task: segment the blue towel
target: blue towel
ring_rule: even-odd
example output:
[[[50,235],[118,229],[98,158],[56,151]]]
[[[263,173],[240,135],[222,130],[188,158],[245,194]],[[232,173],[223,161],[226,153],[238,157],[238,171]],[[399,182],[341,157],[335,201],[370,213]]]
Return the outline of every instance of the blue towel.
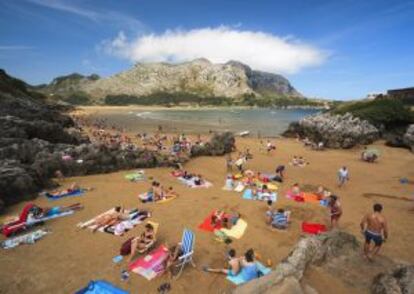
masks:
[[[106,281],[102,280],[97,280],[95,281],[91,281],[88,285],[88,286],[76,292],[75,294],[128,294],[130,293],[126,291],[116,287],[110,283]]]
[[[246,189],[243,194],[242,197],[244,199],[252,200],[253,198],[253,194],[251,189]]]
[[[68,193],[60,195],[61,196],[53,196],[49,193],[47,193],[45,194],[48,199],[52,201],[60,199],[64,197],[80,196],[84,194],[85,192],[85,190],[81,189],[76,189]]]
[[[237,276],[227,276],[227,280],[228,280],[237,285],[238,285],[242,284],[246,282],[243,278],[240,272]],[[258,269],[263,275],[266,275],[270,273],[271,271],[271,269],[266,267],[261,263],[256,261]]]

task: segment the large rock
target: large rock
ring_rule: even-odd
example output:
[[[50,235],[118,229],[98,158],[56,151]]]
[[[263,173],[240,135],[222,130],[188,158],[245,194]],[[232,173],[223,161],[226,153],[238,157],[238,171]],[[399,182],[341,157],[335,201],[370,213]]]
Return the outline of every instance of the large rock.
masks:
[[[406,132],[403,137],[403,141],[406,146],[410,148],[413,153],[414,151],[414,124],[410,124],[406,131]]]
[[[371,289],[371,293],[376,294],[409,294],[414,293],[414,265],[400,265],[395,268],[385,273],[380,274],[375,277]]]
[[[230,132],[214,134],[210,142],[208,142],[202,145],[196,145],[192,146],[191,151],[191,156],[219,156],[234,151],[235,147],[235,140],[234,135]]]
[[[319,265],[324,263],[333,258],[352,253],[361,249],[356,237],[345,232],[335,230],[321,235],[306,237],[300,240],[290,253],[287,258],[277,265],[275,269],[268,275],[253,281],[237,288],[233,293],[290,293],[288,292],[276,292],[275,289],[278,289],[286,279],[290,279],[301,280],[307,267],[311,264]]]
[[[327,113],[307,117],[297,122],[292,123],[284,135],[287,136],[294,136],[298,134],[302,137],[307,137],[314,142],[323,142],[326,147],[333,148],[350,148],[359,144],[369,144],[376,140],[380,137],[380,131],[374,126],[367,121],[354,117],[349,113],[342,115],[334,115]]]

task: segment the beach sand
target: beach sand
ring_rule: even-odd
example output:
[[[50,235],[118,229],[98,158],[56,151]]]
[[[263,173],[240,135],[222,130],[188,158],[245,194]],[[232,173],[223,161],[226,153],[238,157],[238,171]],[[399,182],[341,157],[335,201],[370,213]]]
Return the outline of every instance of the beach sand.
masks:
[[[414,263],[414,257],[412,253],[414,214],[408,211],[414,204],[399,197],[413,197],[414,185],[400,185],[399,178],[406,177],[414,180],[414,155],[407,150],[385,147],[381,141],[374,145],[382,154],[378,163],[370,164],[358,160],[362,149],[315,151],[307,150],[298,142],[288,139],[276,139],[277,150],[270,156],[259,152],[259,140],[237,138],[237,147],[241,149],[249,147],[255,158],[247,163],[247,168],[257,171],[272,172],[279,163],[287,166],[287,181],[281,186],[276,206],[292,210],[292,224],[287,232],[275,232],[268,229],[264,222],[266,203],[241,199],[241,193],[222,191],[226,174],[224,157],[203,157],[194,159],[185,165],[186,170],[201,174],[215,186],[208,189],[192,189],[185,187],[169,174],[171,170],[165,168],[145,169],[146,174],[153,177],[165,186],[173,186],[180,195],[177,199],[163,204],[141,204],[136,196],[149,188],[149,182],[131,183],[124,179],[125,171],[108,174],[64,179],[61,183],[64,187],[75,181],[84,187],[95,187],[94,191],[88,192],[83,196],[68,198],[52,202],[40,197],[33,201],[41,206],[66,205],[81,201],[85,208],[71,216],[50,221],[46,224],[53,232],[33,245],[25,245],[9,250],[0,250],[0,263],[2,268],[0,278],[0,293],[72,293],[86,285],[90,280],[105,279],[132,293],[157,293],[156,289],[164,282],[171,282],[172,293],[225,293],[235,287],[222,275],[208,274],[200,270],[203,264],[222,268],[226,251],[229,247],[214,240],[214,234],[200,231],[197,227],[214,208],[237,209],[248,223],[248,227],[243,237],[230,245],[240,254],[253,247],[265,261],[270,258],[274,266],[286,256],[301,236],[300,225],[303,220],[328,223],[328,211],[322,207],[314,204],[298,203],[284,198],[285,191],[296,182],[302,185],[324,185],[340,197],[344,212],[339,224],[340,229],[356,235],[363,242],[359,227],[362,216],[370,211],[373,203],[379,202],[384,205],[384,214],[389,220],[390,237],[380,253],[398,261]],[[158,244],[179,242],[184,228],[192,229],[196,235],[194,260],[198,268],[187,267],[178,281],[171,281],[165,276],[148,281],[132,272],[128,282],[120,282],[120,271],[127,266],[125,261],[117,265],[112,262],[112,258],[119,254],[119,249],[124,240],[141,233],[143,226],[139,225],[122,237],[86,230],[78,230],[75,224],[93,217],[117,205],[150,209],[153,213],[152,221],[160,222]],[[340,277],[312,268],[305,275],[304,281],[321,293],[368,293],[372,274],[360,278],[365,283],[353,285],[342,281]],[[345,187],[338,189],[336,185],[336,172],[343,164],[349,167],[351,180]],[[292,167],[287,164],[294,154],[303,156],[311,163],[304,168]],[[18,214],[25,203],[8,208],[7,215]],[[396,198],[385,198],[377,196],[363,197],[364,193],[390,195]]]

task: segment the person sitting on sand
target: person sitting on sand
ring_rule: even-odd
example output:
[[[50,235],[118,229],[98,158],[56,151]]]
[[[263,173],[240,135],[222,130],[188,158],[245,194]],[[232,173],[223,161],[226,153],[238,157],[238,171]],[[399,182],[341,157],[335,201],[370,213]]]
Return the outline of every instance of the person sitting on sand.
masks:
[[[176,193],[171,185],[166,192],[164,194],[164,199],[168,199],[173,197],[177,197],[178,196],[177,191]]]
[[[266,212],[266,218],[267,216],[266,222],[272,226],[272,228],[283,230],[287,229],[290,222],[290,211],[286,211],[283,209],[278,209],[276,213],[275,212],[270,210]]]
[[[276,146],[269,140],[267,140],[266,148],[267,154],[271,154],[269,153],[273,150],[276,150]]]
[[[331,227],[334,228],[336,228],[338,224],[338,222],[342,214],[342,208],[337,196],[335,195],[331,195],[329,198],[328,205],[329,210],[330,208]]]
[[[235,184],[232,176],[231,175],[227,175],[224,188],[226,190],[230,190],[230,191],[234,189]]]
[[[221,226],[224,216],[224,211],[220,210],[216,210],[212,216],[211,219],[211,225],[214,227]]]
[[[201,175],[197,175],[193,177],[194,184],[197,186],[200,186],[204,184],[204,181]]]
[[[276,175],[275,176],[272,180],[274,181],[283,182],[284,178],[284,176],[285,166],[283,165],[278,165],[275,171]]]
[[[295,183],[292,187],[291,189],[292,195],[293,196],[301,196],[302,193],[298,183]]]
[[[226,275],[235,277],[234,276],[238,275],[241,269],[240,258],[237,258],[235,249],[230,249],[227,255],[227,259],[228,267],[223,269],[215,269],[207,267],[204,267],[203,270],[207,272],[217,273],[221,273]]]
[[[323,186],[318,186],[318,187],[315,193],[313,194],[317,195],[319,201],[320,200],[321,200],[325,198],[325,190]]]
[[[147,223],[145,226],[145,230],[144,231],[140,236],[133,239],[132,238],[131,245],[131,251],[130,255],[128,259],[128,262],[132,262],[131,261],[135,254],[137,250],[140,251],[145,249],[154,241],[155,237],[155,233],[154,228],[151,224]]]
[[[222,221],[222,227],[226,229],[230,229],[235,225],[236,225],[241,216],[241,214],[237,212],[235,212],[233,213],[225,214]]]
[[[245,254],[244,256],[245,257],[240,259],[241,270],[240,273],[241,274],[244,281],[247,282],[259,277],[259,272],[255,258],[254,250],[253,249],[249,249]]]
[[[111,226],[121,221],[125,220],[129,218],[129,214],[124,211],[121,206],[117,206],[114,210],[101,216],[96,218],[93,222],[81,225],[80,228],[85,229],[83,228],[94,226],[93,231],[94,232],[95,232],[102,227]]]
[[[179,257],[183,255],[183,252],[181,247],[181,243],[177,243],[177,244],[172,246],[168,248],[169,250],[169,255],[165,262],[164,261],[165,267],[165,271],[166,273],[169,269],[172,269],[172,266],[176,264],[179,258]],[[172,270],[170,270],[170,278],[171,278],[173,273]]]
[[[364,254],[368,260],[372,260],[378,253],[381,247],[383,242],[387,240],[389,232],[387,222],[385,218],[381,213],[383,209],[382,205],[378,203],[373,205],[373,213],[366,214],[363,218],[360,225],[361,231],[365,237]],[[374,244],[374,248],[371,247],[371,240]]]
[[[242,173],[244,169],[243,170],[243,165],[247,162],[247,158],[245,156],[241,156],[240,158],[236,160],[234,164],[235,164],[235,165],[238,169],[240,173]]]

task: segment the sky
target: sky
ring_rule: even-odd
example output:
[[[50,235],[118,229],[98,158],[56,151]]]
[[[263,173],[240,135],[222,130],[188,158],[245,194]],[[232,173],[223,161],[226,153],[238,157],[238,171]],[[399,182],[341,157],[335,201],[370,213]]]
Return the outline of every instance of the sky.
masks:
[[[363,98],[369,93],[379,93],[389,89],[414,86],[414,0],[405,1],[389,0],[344,0],[338,1],[316,0],[265,1],[225,0],[182,1],[104,0],[0,0],[0,66],[10,74],[33,84],[48,83],[55,77],[76,72],[83,74],[96,73],[105,77],[130,68],[137,62],[168,62],[177,63],[203,57],[218,63],[236,60],[247,64],[253,69],[281,74],[288,78],[296,89],[308,97],[314,97],[345,100]]]

